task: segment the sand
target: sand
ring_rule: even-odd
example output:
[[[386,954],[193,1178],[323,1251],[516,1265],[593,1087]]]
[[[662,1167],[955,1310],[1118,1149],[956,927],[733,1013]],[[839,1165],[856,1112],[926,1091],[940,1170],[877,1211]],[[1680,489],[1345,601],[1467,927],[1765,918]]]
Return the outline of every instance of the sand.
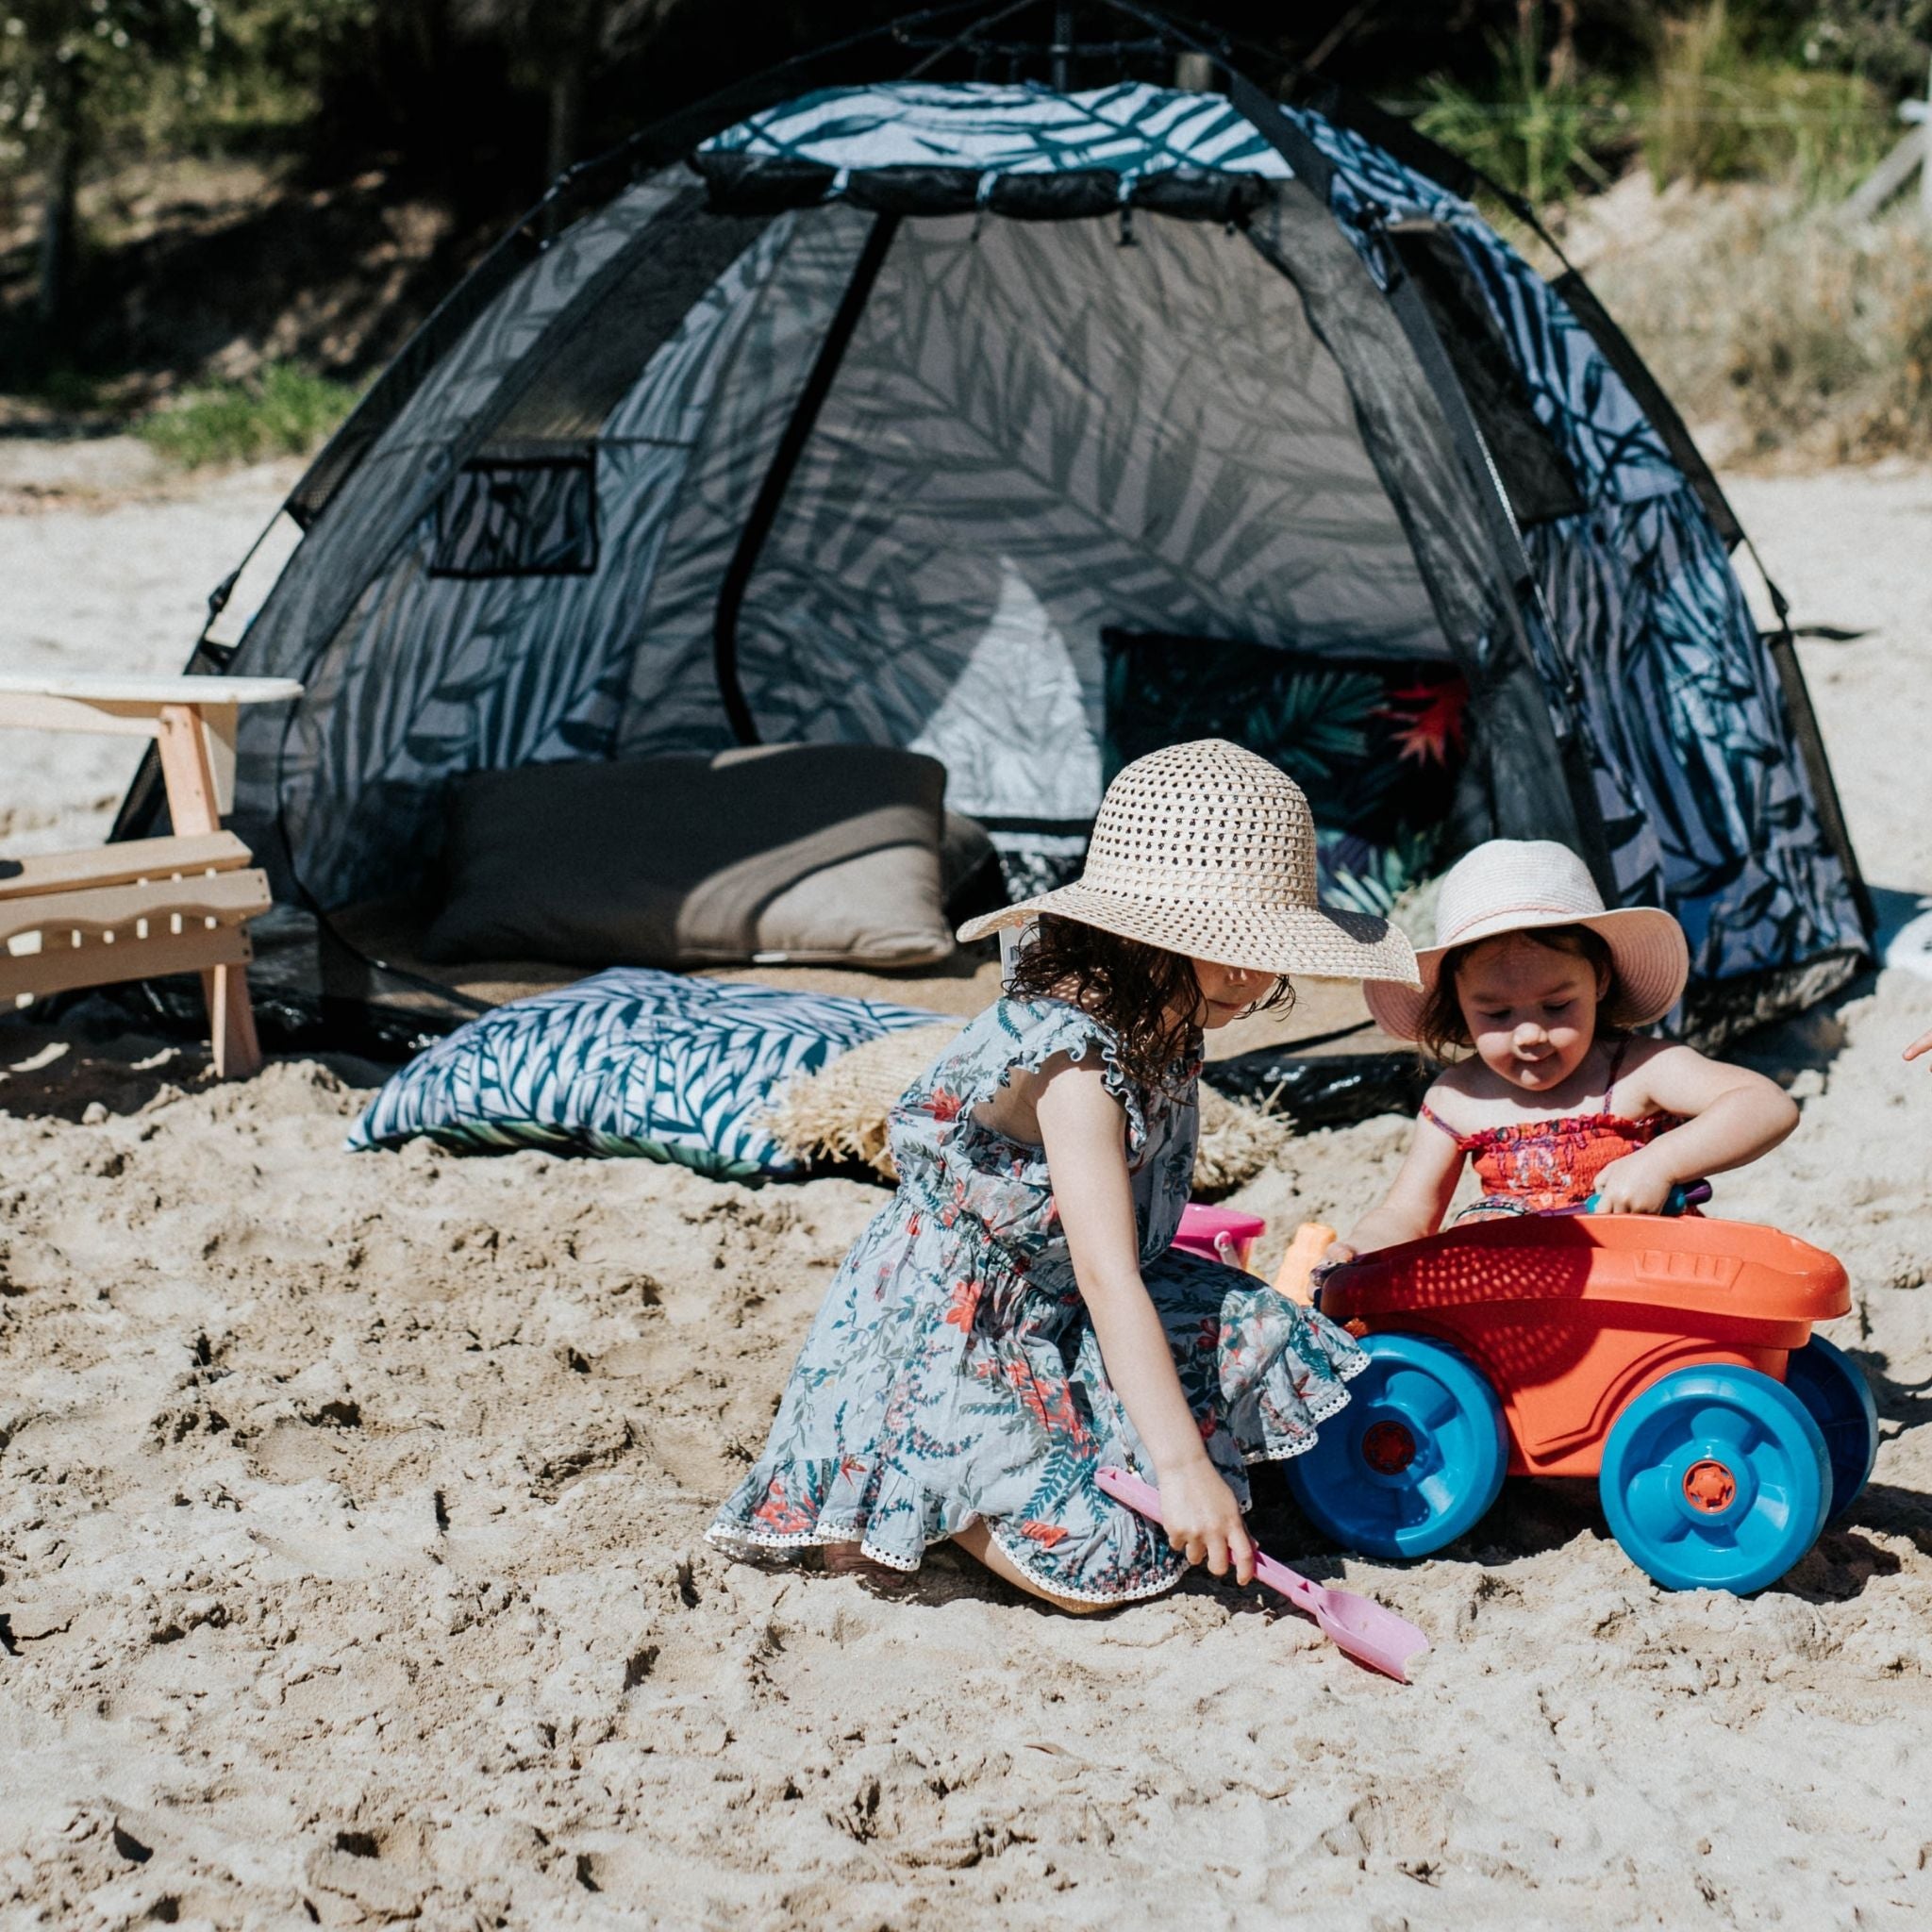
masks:
[[[300,464],[284,461],[234,471],[200,482],[167,470],[144,444],[130,437],[106,437],[70,444],[0,439],[0,673],[10,675],[179,672],[207,617],[208,594],[235,569],[300,473]],[[0,741],[0,848],[10,854],[68,848],[103,840],[140,758],[140,742],[109,737],[9,733]]]
[[[732,1565],[701,1539],[713,1504],[758,1449],[804,1325],[880,1191],[838,1179],[753,1191],[644,1163],[340,1151],[376,1070],[349,1061],[277,1061],[251,1085],[212,1089],[198,1050],[125,1035],[87,1008],[60,1027],[0,1026],[0,1925],[844,1927],[1280,1926],[1914,1925],[1932,1908],[1932,1458],[1917,1427],[1932,1376],[1924,1237],[1932,1079],[1896,1053],[1932,1016],[1932,985],[1893,972],[1764,1045],[1806,1104],[1789,1148],[1723,1189],[1727,1212],[1776,1221],[1846,1258],[1857,1308],[1833,1330],[1872,1373],[1888,1437],[1867,1499],[1780,1585],[1749,1601],[1660,1592],[1610,1542],[1589,1486],[1520,1485],[1454,1554],[1407,1567],[1324,1555],[1266,1481],[1259,1526],[1279,1552],[1415,1617],[1436,1642],[1407,1690],[1353,1670],[1301,1620],[1209,1580],[1095,1622],[1058,1619],[944,1555],[897,1598],[842,1578]],[[1739,506],[1806,619],[1874,627],[1866,641],[1806,650],[1857,835],[1880,885],[1932,888],[1932,824],[1924,806],[1932,475],[1903,472],[1740,483]],[[0,608],[0,667],[171,661],[185,646],[196,603],[273,492],[261,478],[115,505],[49,502],[0,523],[0,573],[78,571],[84,596],[44,575]],[[1288,1164],[1243,1192],[1280,1241],[1303,1216],[1347,1219],[1376,1193],[1407,1130],[1393,1119],[1296,1141]],[[7,844],[98,815],[99,768],[22,764],[8,747],[5,801],[33,792]]]

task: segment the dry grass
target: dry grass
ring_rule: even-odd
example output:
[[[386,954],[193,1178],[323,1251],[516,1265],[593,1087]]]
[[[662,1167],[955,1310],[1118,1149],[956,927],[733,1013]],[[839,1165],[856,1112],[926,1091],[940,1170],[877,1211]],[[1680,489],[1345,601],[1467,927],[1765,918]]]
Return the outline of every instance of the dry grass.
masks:
[[[1674,192],[1649,204],[1633,237],[1584,237],[1589,277],[1717,460],[1731,463],[1859,461],[1895,454],[1932,455],[1932,235],[1910,200],[1878,222],[1851,230],[1826,207],[1808,205],[1795,190],[1738,188],[1718,192]]]
[[[958,1033],[958,1025],[941,1024],[891,1034],[844,1053],[819,1071],[792,1080],[769,1120],[774,1138],[786,1152],[808,1161],[858,1161],[887,1179],[897,1179],[887,1141],[888,1116],[892,1104]],[[1201,1129],[1193,1179],[1196,1194],[1220,1195],[1243,1185],[1281,1158],[1292,1134],[1288,1123],[1228,1099],[1204,1084],[1200,1090]]]

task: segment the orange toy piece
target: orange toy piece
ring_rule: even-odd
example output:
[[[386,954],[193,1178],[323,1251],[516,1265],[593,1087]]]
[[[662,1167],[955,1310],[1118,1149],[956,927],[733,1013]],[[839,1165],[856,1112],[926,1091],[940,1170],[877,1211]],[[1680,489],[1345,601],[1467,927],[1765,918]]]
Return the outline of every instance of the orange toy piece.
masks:
[[[1314,1272],[1327,1248],[1337,1240],[1336,1231],[1323,1223],[1302,1222],[1289,1242],[1273,1282],[1276,1291],[1301,1306],[1312,1306],[1315,1298],[1313,1285]]]
[[[1783,1382],[1789,1354],[1808,1342],[1812,1324],[1843,1315],[1851,1308],[1847,1274],[1835,1257],[1768,1226],[1712,1219],[1592,1215],[1483,1222],[1366,1256],[1332,1275],[1322,1299],[1323,1312],[1343,1323],[1359,1320],[1368,1335],[1392,1328],[1450,1341],[1484,1374],[1501,1401],[1509,1435],[1509,1474],[1596,1475],[1606,1432],[1628,1400],[1673,1369],[1698,1362],[1751,1368]]]

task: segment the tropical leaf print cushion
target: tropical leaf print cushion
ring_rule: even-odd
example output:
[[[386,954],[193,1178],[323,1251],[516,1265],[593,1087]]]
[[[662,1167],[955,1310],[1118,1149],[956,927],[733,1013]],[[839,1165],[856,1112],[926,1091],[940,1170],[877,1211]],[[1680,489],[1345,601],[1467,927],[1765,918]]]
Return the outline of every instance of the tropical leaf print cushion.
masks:
[[[386,1082],[349,1136],[351,1150],[394,1146],[421,1134],[459,1152],[531,1147],[679,1162],[716,1177],[742,1179],[798,1171],[800,1162],[779,1150],[763,1123],[781,1083],[885,1033],[933,1024],[941,1015],[891,1004],[692,978],[651,969],[617,967],[577,983],[495,1008],[429,1047]]]
[[[1308,796],[1316,822],[1320,891],[1334,903],[1381,916],[1406,888],[1439,868],[1442,836],[1464,759],[1467,687],[1458,670],[1441,661],[1339,658],[1208,639],[1106,630],[1106,774],[1147,752],[1194,737],[1224,737],[1269,758],[1294,778]]]

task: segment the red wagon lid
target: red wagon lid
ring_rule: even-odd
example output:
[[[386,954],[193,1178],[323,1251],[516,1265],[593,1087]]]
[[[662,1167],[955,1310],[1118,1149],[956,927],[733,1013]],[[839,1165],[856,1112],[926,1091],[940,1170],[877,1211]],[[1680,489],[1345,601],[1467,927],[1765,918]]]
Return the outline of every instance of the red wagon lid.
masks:
[[[1619,1304],[1770,1321],[1825,1321],[1850,1311],[1848,1276],[1836,1257],[1791,1236],[1760,1224],[1698,1217],[1596,1216],[1523,1217],[1472,1224],[1423,1240],[1374,1252],[1332,1274],[1323,1291],[1323,1309],[1336,1320],[1371,1319],[1421,1310],[1540,1301]]]

